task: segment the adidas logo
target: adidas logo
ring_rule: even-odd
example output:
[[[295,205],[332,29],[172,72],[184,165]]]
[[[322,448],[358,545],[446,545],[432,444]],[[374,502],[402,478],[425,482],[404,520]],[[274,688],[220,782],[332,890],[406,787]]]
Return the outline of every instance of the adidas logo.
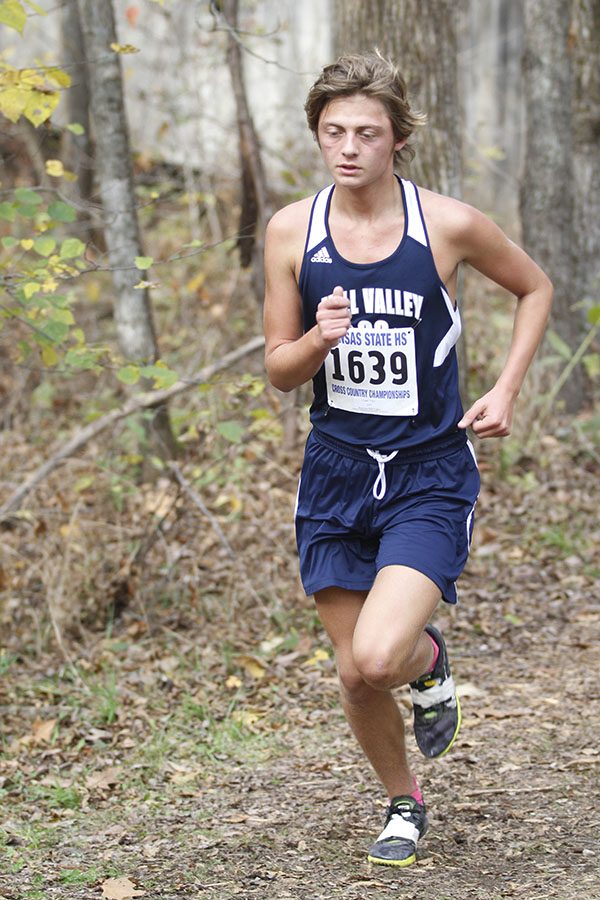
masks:
[[[311,257],[311,262],[320,263],[327,263],[331,264],[332,260],[329,255],[326,247],[322,247],[318,252]]]

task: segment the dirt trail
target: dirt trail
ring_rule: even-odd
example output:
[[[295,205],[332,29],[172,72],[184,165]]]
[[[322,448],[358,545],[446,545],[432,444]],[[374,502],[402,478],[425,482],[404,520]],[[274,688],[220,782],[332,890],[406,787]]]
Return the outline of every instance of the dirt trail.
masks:
[[[428,900],[600,898],[600,724],[597,500],[590,471],[556,447],[550,458],[514,469],[505,483],[489,477],[481,499],[478,536],[456,609],[441,608],[436,618],[446,635],[465,713],[461,737],[447,758],[429,763],[415,753],[416,766],[430,812],[431,828],[421,845],[418,863],[401,872],[368,865],[364,852],[382,825],[384,795],[357,749],[340,712],[332,662],[307,604],[274,636],[239,635],[239,625],[188,618],[156,620],[152,635],[127,618],[100,645],[77,676],[57,658],[16,653],[0,684],[4,749],[0,757],[0,899],[5,900],[101,899],[110,878],[128,878],[146,900],[251,900],[363,900],[370,897]],[[277,644],[296,627],[301,634],[295,644]]]

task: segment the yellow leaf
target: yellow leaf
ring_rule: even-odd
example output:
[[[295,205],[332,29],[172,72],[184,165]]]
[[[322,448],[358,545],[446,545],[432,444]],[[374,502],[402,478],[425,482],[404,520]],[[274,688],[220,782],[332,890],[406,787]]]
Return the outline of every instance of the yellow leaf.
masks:
[[[34,241],[31,239],[22,239],[20,242],[21,247],[26,250],[30,250],[34,245]]]
[[[248,655],[240,655],[235,658],[234,662],[241,667],[254,679],[259,680],[265,677],[267,667],[261,660],[256,657]]]
[[[43,69],[48,80],[62,87],[67,88],[71,86],[72,80],[70,75],[62,69],[55,67],[50,67]]]
[[[58,104],[60,98],[58,92],[44,92],[33,89],[22,114],[36,127],[40,125],[50,117]]]
[[[131,54],[140,52],[138,48],[130,44],[122,45],[118,43],[111,43],[110,47],[115,53],[126,54]]]
[[[21,3],[16,0],[3,0],[0,4],[0,23],[12,28],[22,34],[26,21],[27,17]]]
[[[48,278],[42,285],[42,291],[45,293],[51,293],[56,290],[58,286],[58,282],[52,278]]]
[[[48,367],[52,367],[56,365],[59,361],[59,357],[55,349],[51,346],[47,346],[42,349],[41,355],[43,363]]]
[[[54,159],[46,160],[45,168],[47,174],[53,177],[62,177],[64,173],[64,169],[63,164],[60,160]]]
[[[194,293],[201,288],[204,284],[206,277],[206,273],[202,271],[188,281],[185,287],[186,291],[190,293]]]
[[[6,88],[2,85],[6,80],[3,78],[0,82],[0,110],[11,122],[16,123],[26,107],[28,96],[23,90],[17,87]]]
[[[324,649],[318,648],[310,659],[306,660],[305,665],[315,665],[321,662],[329,659],[329,655]]]
[[[260,719],[260,715],[258,713],[247,710],[235,710],[232,715],[233,720],[252,730],[252,726]]]
[[[24,295],[26,300],[28,300],[35,294],[40,291],[40,285],[36,282],[29,282],[24,285],[23,290]]]
[[[242,686],[242,682],[238,676],[232,675],[227,678],[225,684],[228,689],[236,689]]]

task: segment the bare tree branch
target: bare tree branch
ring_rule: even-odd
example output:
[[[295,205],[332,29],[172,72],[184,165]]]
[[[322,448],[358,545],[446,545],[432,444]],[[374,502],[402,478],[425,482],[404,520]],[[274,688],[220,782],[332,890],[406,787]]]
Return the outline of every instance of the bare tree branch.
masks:
[[[173,397],[209,380],[213,376],[229,367],[264,345],[264,336],[256,336],[243,345],[227,354],[219,360],[202,368],[195,376],[178,381],[168,389],[146,392],[133,396],[125,405],[110,412],[75,432],[69,440],[60,447],[18,487],[0,509],[0,522],[8,518],[18,509],[26,496],[67,458],[71,456],[108,427],[142,409],[158,407]]]

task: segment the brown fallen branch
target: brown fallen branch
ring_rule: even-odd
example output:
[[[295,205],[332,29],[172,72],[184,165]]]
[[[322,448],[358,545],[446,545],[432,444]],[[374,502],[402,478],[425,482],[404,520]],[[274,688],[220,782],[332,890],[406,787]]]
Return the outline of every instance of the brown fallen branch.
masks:
[[[261,348],[264,344],[264,337],[258,335],[217,361],[206,366],[194,375],[184,380],[180,380],[170,387],[162,390],[145,392],[134,396],[123,405],[92,422],[79,430],[17,488],[0,509],[0,523],[20,508],[25,497],[41,482],[65,460],[82,448],[91,440],[110,426],[140,410],[158,406],[198,385],[203,384],[216,374],[228,368],[249,354]]]

